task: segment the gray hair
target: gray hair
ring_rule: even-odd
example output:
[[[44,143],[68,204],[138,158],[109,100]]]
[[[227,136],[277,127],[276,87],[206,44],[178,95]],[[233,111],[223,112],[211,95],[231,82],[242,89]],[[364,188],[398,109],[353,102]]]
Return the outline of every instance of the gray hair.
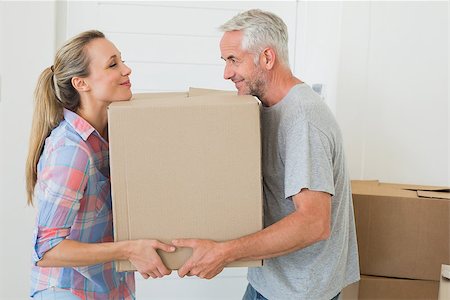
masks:
[[[240,13],[218,28],[224,32],[234,31],[238,30],[243,32],[242,49],[255,53],[255,64],[257,64],[259,57],[259,55],[265,47],[269,46],[274,48],[279,59],[282,64],[289,66],[288,47],[288,36],[287,27],[283,20],[275,14],[257,9],[253,9]]]

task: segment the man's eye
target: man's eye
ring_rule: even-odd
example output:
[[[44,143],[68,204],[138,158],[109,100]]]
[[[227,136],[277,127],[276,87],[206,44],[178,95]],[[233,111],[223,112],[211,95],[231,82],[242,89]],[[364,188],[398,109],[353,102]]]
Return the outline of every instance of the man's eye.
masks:
[[[116,66],[117,64],[116,63],[112,63],[110,66],[111,68]]]

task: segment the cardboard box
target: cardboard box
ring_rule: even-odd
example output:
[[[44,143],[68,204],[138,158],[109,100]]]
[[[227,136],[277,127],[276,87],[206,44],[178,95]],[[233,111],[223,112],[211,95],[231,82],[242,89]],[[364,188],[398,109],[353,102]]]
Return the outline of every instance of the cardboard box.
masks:
[[[222,241],[235,238],[263,229],[259,103],[253,96],[236,96],[218,92],[186,97],[187,93],[163,94],[137,94],[132,101],[111,104],[108,110],[113,211],[115,241],[134,239],[157,239],[167,243],[176,238],[202,238]],[[178,269],[191,254],[191,249],[185,248],[172,253],[159,252],[168,269]],[[118,271],[135,270],[129,261],[121,261],[116,264]],[[229,266],[262,266],[262,260],[247,262],[235,262]]]
[[[410,299],[424,300],[437,299],[438,295],[439,285],[438,281],[403,279],[383,277],[371,276],[362,275],[360,281],[345,288],[342,292],[342,300],[377,300]]]
[[[205,95],[213,93],[217,95],[218,94],[228,95],[232,95],[236,96],[237,95],[237,91],[233,91],[215,90],[211,89],[199,88],[190,87],[188,93],[188,97],[199,96]]]
[[[189,94],[186,92],[163,92],[159,93],[139,93],[133,94],[131,101],[139,101],[143,100],[144,101],[148,101],[154,99],[166,99],[182,97],[189,97]]]
[[[441,276],[439,288],[439,295],[438,299],[441,300],[446,300],[450,299],[450,265],[442,265],[441,272]]]
[[[391,184],[380,183],[376,181],[352,181],[352,188],[359,253],[361,274],[405,278],[439,281],[441,264],[450,264],[450,194],[448,188],[426,186]]]
[[[359,292],[359,282],[361,281],[359,281],[349,285],[342,290],[340,295],[339,300],[358,300]]]

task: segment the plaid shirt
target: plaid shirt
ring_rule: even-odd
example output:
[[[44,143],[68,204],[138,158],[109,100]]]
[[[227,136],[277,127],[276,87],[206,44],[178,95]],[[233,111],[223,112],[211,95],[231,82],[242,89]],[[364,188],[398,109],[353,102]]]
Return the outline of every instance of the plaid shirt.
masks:
[[[113,241],[111,198],[109,175],[109,155],[108,144],[90,124],[75,113],[64,109],[64,120],[54,129],[46,140],[44,149],[38,164],[37,181],[34,192],[34,199],[38,209],[36,224],[33,236],[33,250],[32,257],[33,263],[31,275],[31,297],[38,291],[53,287],[68,289],[74,294],[82,299],[135,299],[134,273],[116,273],[113,262],[82,267],[39,267],[35,265],[43,256],[49,250],[65,239],[75,240],[86,243],[97,243]]]

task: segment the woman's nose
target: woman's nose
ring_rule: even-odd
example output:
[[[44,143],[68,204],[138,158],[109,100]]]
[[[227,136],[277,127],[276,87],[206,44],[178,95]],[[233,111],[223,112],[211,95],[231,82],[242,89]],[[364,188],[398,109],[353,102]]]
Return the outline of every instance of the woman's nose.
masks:
[[[129,68],[124,62],[123,67],[122,75],[124,76],[128,76],[130,75],[132,71],[131,68]]]

